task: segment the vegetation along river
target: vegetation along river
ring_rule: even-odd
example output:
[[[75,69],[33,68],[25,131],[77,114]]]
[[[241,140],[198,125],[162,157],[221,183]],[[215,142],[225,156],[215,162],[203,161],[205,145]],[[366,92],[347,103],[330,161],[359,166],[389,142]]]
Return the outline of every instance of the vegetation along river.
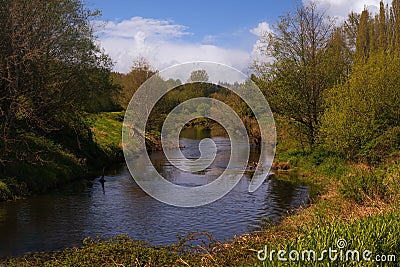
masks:
[[[295,185],[272,178],[267,179],[259,189],[252,193],[248,193],[248,185],[251,178],[251,171],[247,172],[236,187],[220,200],[205,206],[194,208],[180,208],[161,203],[144,193],[131,177],[125,164],[121,164],[106,173],[104,191],[98,178],[91,181],[85,180],[71,184],[51,193],[13,202],[0,203],[0,257],[23,254],[27,252],[52,250],[75,246],[79,246],[84,238],[100,236],[104,238],[125,234],[135,239],[146,240],[153,244],[169,244],[178,240],[177,236],[192,231],[207,231],[220,241],[237,235],[256,230],[267,220],[276,222],[289,211],[306,203],[308,199],[308,190],[306,186]],[[159,172],[167,179],[177,184],[188,186],[196,186],[210,182],[214,177],[215,169],[222,168],[227,165],[230,153],[230,141],[224,137],[212,137],[217,146],[217,156],[212,165],[202,172],[188,173],[179,170],[169,164],[162,152],[152,152],[150,157]],[[187,129],[182,132],[181,144],[183,154],[188,157],[198,157],[198,144],[200,139],[211,136],[207,130]],[[256,148],[251,148],[250,161],[257,160],[259,154]]]

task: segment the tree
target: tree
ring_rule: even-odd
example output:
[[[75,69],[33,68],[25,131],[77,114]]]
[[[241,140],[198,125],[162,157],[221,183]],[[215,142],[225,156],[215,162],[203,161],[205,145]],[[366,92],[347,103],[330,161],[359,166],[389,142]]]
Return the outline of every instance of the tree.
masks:
[[[348,47],[354,50],[356,47],[356,42],[360,21],[360,16],[358,13],[352,12],[348,15],[348,19],[344,22],[342,27],[344,31],[344,33],[346,37],[346,42]]]
[[[257,49],[268,58],[273,58],[272,62],[255,63],[252,69],[261,70],[257,75],[263,80],[264,90],[274,111],[289,118],[302,125],[311,147],[314,145],[324,106],[323,96],[325,91],[332,86],[339,77],[347,73],[347,65],[340,63],[330,64],[329,59],[326,55],[334,45],[340,51],[347,48],[338,32],[332,38],[335,22],[323,13],[319,12],[315,3],[311,3],[305,6],[298,7],[294,13],[290,13],[282,18],[274,28],[274,31],[263,35],[260,40],[261,46]],[[343,60],[336,56],[335,60]],[[336,41],[331,39],[336,37]]]
[[[371,34],[370,30],[371,24],[369,21],[369,13],[367,10],[363,10],[361,14],[360,20],[360,24],[358,30],[356,42],[356,58],[359,59],[364,59],[368,57],[370,50],[370,40]]]
[[[380,4],[379,21],[379,45],[381,50],[386,50],[388,46],[387,34],[387,30],[388,26],[387,23],[386,12],[385,7],[383,2],[381,0]]]
[[[384,51],[370,55],[368,62],[358,61],[353,67],[353,71],[349,80],[336,86],[329,91],[327,103],[328,107],[322,119],[322,124],[320,132],[322,141],[328,149],[333,151],[337,151],[349,157],[356,157],[361,150],[367,147],[369,143],[383,134],[387,131],[400,126],[400,85],[400,58],[398,54],[394,53],[385,53]]]
[[[400,44],[400,1],[398,0],[393,0],[392,3],[390,10],[390,17],[391,25],[392,33],[391,31],[392,37],[392,47],[398,47]]]
[[[340,152],[349,157],[359,157],[364,152],[363,158],[370,158],[369,154],[373,155],[371,148],[378,149],[380,155],[383,150],[390,154],[391,146],[400,146],[400,142],[394,145],[394,136],[400,135],[399,126],[400,111],[399,106],[400,89],[398,80],[400,63],[398,38],[400,30],[400,12],[399,5],[400,1],[394,0],[390,8],[381,2],[379,15],[372,19],[365,9],[361,14],[356,37],[356,59],[352,67],[351,76],[334,87],[327,94],[327,109],[322,119],[322,125],[320,131],[320,137],[326,147],[331,150]]]
[[[209,79],[209,77],[206,71],[204,70],[197,70],[192,72],[189,79],[187,80],[190,82],[207,82]]]
[[[214,86],[212,84],[208,83],[209,78],[208,74],[205,70],[199,69],[201,70],[196,70],[191,72],[190,76],[187,81],[188,83],[181,87],[180,90],[181,95],[182,93],[181,100],[185,100],[197,97],[201,97],[201,96],[205,97],[210,95],[213,91]]]
[[[39,161],[38,151],[33,151],[24,136],[27,132],[39,136],[50,136],[66,128],[70,128],[76,133],[90,130],[82,116],[89,108],[88,104],[99,95],[105,95],[112,87],[109,77],[111,62],[102,52],[96,44],[92,26],[91,20],[98,15],[97,11],[93,12],[85,8],[80,0],[72,0],[58,1],[54,0],[44,1],[23,0],[13,1],[0,1],[0,77],[0,163],[6,164],[13,159]]]
[[[133,64],[129,73],[125,74],[116,74],[116,82],[122,86],[121,95],[120,93],[119,101],[120,105],[124,108],[126,108],[137,89],[147,80],[152,76],[157,73],[151,66],[147,59],[143,57],[139,57],[134,60]]]

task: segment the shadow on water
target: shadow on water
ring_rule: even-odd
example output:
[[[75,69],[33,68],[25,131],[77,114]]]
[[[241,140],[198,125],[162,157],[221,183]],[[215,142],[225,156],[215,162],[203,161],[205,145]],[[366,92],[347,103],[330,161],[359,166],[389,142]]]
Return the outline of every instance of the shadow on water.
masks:
[[[104,195],[105,193],[105,177],[104,179],[106,167],[107,166],[103,165],[102,170],[102,174],[99,180],[100,183],[102,187],[103,193]]]
[[[133,180],[125,164],[114,167],[108,167],[92,181],[83,180],[69,185],[62,189],[48,194],[14,202],[0,203],[0,257],[19,255],[26,252],[52,250],[81,245],[84,238],[100,236],[106,238],[121,234],[125,234],[135,239],[143,239],[155,244],[168,244],[177,241],[177,234],[182,235],[193,231],[208,232],[220,240],[230,238],[235,235],[258,229],[261,222],[267,218],[273,222],[277,222],[291,210],[308,202],[308,188],[268,178],[256,192],[248,193],[248,187],[252,173],[247,171],[234,190],[219,200],[206,206],[191,208],[182,208],[170,206],[160,202],[147,195]],[[178,170],[168,162],[162,152],[152,152],[150,157],[156,168],[164,177],[174,183],[189,186],[196,186],[206,184],[217,178],[229,160],[230,143],[228,139],[221,137],[213,137],[218,149],[217,156],[212,165],[202,172],[190,173]],[[181,148],[185,156],[198,157],[198,139],[181,138],[185,148]],[[250,160],[258,160],[256,148],[251,148]]]

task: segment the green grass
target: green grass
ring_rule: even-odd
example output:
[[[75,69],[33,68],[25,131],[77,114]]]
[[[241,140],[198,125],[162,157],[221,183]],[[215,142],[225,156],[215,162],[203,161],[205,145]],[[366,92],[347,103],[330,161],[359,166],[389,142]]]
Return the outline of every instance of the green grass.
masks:
[[[12,198],[12,196],[9,187],[8,189],[8,185],[4,182],[0,180],[0,199],[8,199]]]
[[[400,165],[398,161],[397,163],[389,164],[389,165],[377,168],[360,168],[352,170],[350,173],[341,177],[341,185],[339,189],[341,193],[344,197],[354,199],[356,202],[361,204],[370,200],[395,201],[393,197],[400,193],[400,187],[399,183],[400,179]]]
[[[371,259],[377,255],[394,255],[398,261],[400,257],[400,218],[399,213],[388,213],[370,216],[357,220],[346,221],[340,218],[332,220],[322,217],[295,227],[289,227],[284,224],[280,226],[272,226],[261,233],[253,234],[237,237],[229,243],[209,242],[209,236],[194,233],[173,246],[164,246],[154,247],[140,241],[136,241],[124,236],[120,236],[107,240],[100,240],[86,239],[80,248],[70,248],[60,251],[48,253],[36,253],[13,259],[6,260],[2,262],[8,266],[263,266],[264,263],[268,266],[376,266],[376,262],[356,261],[351,260],[346,262],[344,257],[332,262],[325,253],[324,261],[302,260],[300,255],[299,261],[279,262],[275,253],[271,262],[269,258],[271,250],[298,251],[301,256],[302,251],[311,250],[316,252],[316,258],[320,257],[323,250],[331,248],[340,251],[337,247],[338,240],[343,239],[347,241],[347,245],[343,250],[345,254],[347,250],[357,250],[362,254],[365,250],[369,250],[373,253]],[[268,258],[263,262],[257,258],[258,251],[263,250],[267,246],[268,250]],[[197,242],[196,246],[190,245],[192,240],[205,241],[205,243]]]
[[[388,213],[383,215],[371,216],[359,220],[355,220],[348,222],[338,219],[334,220],[329,223],[325,222],[316,223],[299,228],[298,237],[279,243],[271,242],[266,244],[269,249],[282,250],[289,252],[293,250],[300,252],[307,250],[314,250],[317,258],[321,256],[323,250],[331,248],[340,251],[337,246],[337,242],[342,239],[346,240],[347,245],[343,250],[345,254],[347,250],[356,250],[360,252],[360,257],[362,260],[362,253],[367,250],[373,251],[373,255],[395,255],[399,260],[400,242],[400,238],[398,234],[400,230],[399,214]],[[271,266],[327,266],[376,266],[376,262],[369,262],[346,261],[345,256],[334,263],[326,255],[322,261],[300,261],[301,255],[299,261],[279,262],[275,253],[275,262]],[[268,256],[266,261],[270,261]]]
[[[24,133],[23,137],[29,148],[33,151],[37,151],[37,153],[31,155],[24,160],[16,160],[7,165],[6,172],[8,176],[0,178],[0,200],[7,200],[14,199],[31,194],[43,193],[51,189],[83,176],[84,172],[84,163],[61,145],[54,142],[42,136],[38,136],[32,133]],[[33,165],[31,162],[35,162]]]
[[[81,248],[70,248],[60,251],[49,253],[36,253],[17,259],[7,261],[2,263],[8,266],[160,266],[159,263],[171,266],[178,258],[177,254],[169,251],[162,247],[158,248],[147,246],[143,241],[135,241],[125,236],[120,236],[107,240],[103,240],[85,239]]]
[[[105,112],[91,115],[92,127],[91,127],[94,139],[96,143],[99,147],[110,159],[114,160],[118,160],[122,159],[122,130],[123,116],[124,116],[122,112]]]

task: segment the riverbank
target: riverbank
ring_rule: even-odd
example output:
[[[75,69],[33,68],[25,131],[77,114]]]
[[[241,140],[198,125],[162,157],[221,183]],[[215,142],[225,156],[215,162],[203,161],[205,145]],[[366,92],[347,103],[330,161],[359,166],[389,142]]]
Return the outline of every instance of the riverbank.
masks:
[[[77,136],[75,141],[71,136],[61,135],[59,138],[64,141],[59,142],[46,138],[33,135],[26,136],[26,141],[37,150],[45,152],[45,157],[41,162],[34,165],[27,163],[16,161],[11,175],[4,177],[0,177],[0,201],[14,200],[37,194],[42,194],[72,181],[96,174],[101,174],[103,167],[124,161],[122,146],[122,131],[124,116],[124,111],[118,112],[101,112],[88,115],[89,132],[85,138]],[[204,128],[212,130],[214,136],[226,136],[226,132],[220,125],[204,119],[199,119],[192,122],[192,125],[188,124],[188,127],[198,126],[200,130]],[[161,139],[159,133],[152,132],[146,135],[146,146],[148,150],[153,151],[161,150]]]
[[[34,194],[41,194],[53,189],[61,185],[72,181],[80,177],[84,177],[87,167],[87,158],[78,156],[66,147],[59,144],[50,139],[31,134],[25,136],[25,140],[32,150],[37,151],[37,157],[41,159],[39,163],[33,164],[28,161],[14,161],[8,165],[4,175],[0,179],[0,201],[14,200]]]
[[[333,156],[318,157],[319,152],[300,154],[290,151],[278,155],[278,159],[290,161],[293,167],[289,172],[301,172],[301,179],[293,180],[295,176],[278,174],[276,178],[289,180],[295,183],[306,183],[311,189],[311,202],[309,206],[300,209],[283,220],[278,226],[265,222],[262,230],[230,239],[225,242],[217,242],[204,233],[189,234],[178,243],[168,246],[154,246],[122,236],[107,240],[85,240],[81,247],[67,249],[55,252],[31,254],[2,262],[8,266],[28,266],[47,265],[52,266],[81,265],[161,266],[262,266],[263,262],[257,258],[258,252],[266,247],[270,250],[277,249],[297,250],[312,249],[319,252],[329,248],[335,249],[337,241],[341,239],[346,240],[348,249],[361,251],[370,250],[374,256],[379,255],[395,256],[399,260],[400,242],[400,213],[399,209],[400,199],[398,180],[400,169],[398,161],[385,166],[373,169],[360,165],[352,165]],[[359,262],[353,266],[376,266],[374,262]],[[274,266],[287,266],[286,262],[278,262],[275,253]],[[361,180],[365,183],[347,184],[348,179]],[[307,262],[307,266],[320,266],[322,262]],[[320,159],[318,164],[312,163],[316,158]],[[268,256],[264,263],[270,264]],[[331,261],[325,258],[324,265]],[[339,261],[338,266],[345,264]]]
[[[103,166],[113,164],[124,160],[122,151],[121,138],[122,121],[124,116],[123,112],[103,112],[89,115],[88,122],[90,126],[89,132],[85,139],[79,136],[74,140],[70,137],[60,136],[64,143],[64,146],[50,139],[33,135],[26,136],[26,140],[35,150],[45,152],[43,158],[42,162],[33,165],[28,163],[20,162],[16,161],[8,177],[0,177],[0,201],[14,200],[32,195],[45,193],[58,187],[78,179],[82,179],[94,174],[101,174]]]

